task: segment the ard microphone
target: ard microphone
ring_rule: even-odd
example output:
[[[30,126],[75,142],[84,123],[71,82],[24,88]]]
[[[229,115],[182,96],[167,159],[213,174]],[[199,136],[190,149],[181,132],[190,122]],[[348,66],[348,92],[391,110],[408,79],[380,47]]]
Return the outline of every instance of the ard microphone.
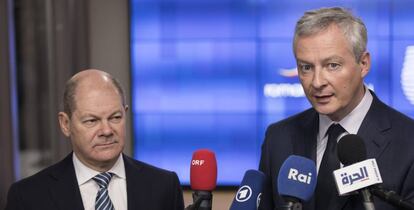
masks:
[[[279,172],[277,180],[277,189],[280,196],[284,199],[285,203],[286,204],[279,209],[288,210],[298,210],[302,209],[302,202],[310,200],[314,192],[316,186],[317,176],[315,163],[311,160],[300,156],[290,155],[285,161],[282,165]]]
[[[239,188],[231,205],[230,210],[257,210],[259,205],[265,179],[265,175],[261,171],[253,170],[247,170],[243,178]]]
[[[345,167],[334,172],[335,180],[337,183],[338,192],[341,195],[354,191],[362,189],[366,193],[362,192],[364,203],[370,198],[369,192],[370,193],[398,208],[405,209],[414,210],[414,204],[402,198],[393,191],[382,188],[381,183],[383,182],[375,159],[370,159],[366,160],[366,149],[363,140],[357,135],[350,134],[343,137],[338,144],[338,159],[347,167]]]
[[[191,189],[195,192],[192,194],[193,198],[193,204],[185,208],[188,210],[212,210],[212,195],[211,191],[215,189],[217,180],[217,165],[215,155],[212,151],[205,149],[201,149],[194,152],[192,157],[190,171],[190,181]]]
[[[362,195],[363,205],[366,210],[375,210],[371,193],[370,192],[367,187],[375,184],[382,183],[382,179],[375,159],[370,159],[366,160],[366,149],[363,141],[358,135],[350,134],[341,138],[337,145],[338,153],[338,158],[346,167],[333,171],[337,188],[340,195],[343,195],[350,192],[357,191]]]

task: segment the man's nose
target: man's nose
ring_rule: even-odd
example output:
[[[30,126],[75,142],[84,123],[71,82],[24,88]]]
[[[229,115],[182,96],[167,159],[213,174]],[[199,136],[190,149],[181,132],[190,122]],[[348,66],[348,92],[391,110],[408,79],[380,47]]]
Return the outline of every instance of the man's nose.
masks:
[[[318,68],[315,68],[312,80],[312,85],[315,89],[319,89],[325,86],[327,83],[325,72],[321,69],[323,68],[316,67]]]
[[[113,130],[109,121],[102,121],[101,126],[100,134],[105,136],[112,135],[113,131]]]

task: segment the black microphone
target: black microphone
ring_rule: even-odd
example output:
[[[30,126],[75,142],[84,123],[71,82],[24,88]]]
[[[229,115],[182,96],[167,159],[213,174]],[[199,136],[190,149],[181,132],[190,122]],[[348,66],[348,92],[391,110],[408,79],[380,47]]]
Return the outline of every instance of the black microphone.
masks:
[[[346,166],[366,160],[366,150],[365,145],[362,139],[358,136],[353,134],[349,134],[340,139],[338,146],[338,157],[341,162]],[[372,200],[371,193],[386,202],[396,207],[410,210],[414,210],[414,204],[404,199],[393,191],[385,189],[380,184],[376,184],[371,186],[367,186],[360,190],[363,197],[364,206],[367,201],[371,206]],[[378,168],[378,175],[382,182],[382,177],[381,179]],[[371,207],[365,209],[373,209],[373,203]],[[336,179],[337,183],[339,181]]]
[[[358,136],[354,134],[348,134],[341,138],[338,143],[337,148],[338,154],[338,158],[343,165],[346,166],[366,160],[366,148],[364,143],[362,139]],[[372,195],[368,188],[364,186],[364,188],[358,190],[362,196],[363,205],[366,210],[375,210],[375,207],[373,201]]]

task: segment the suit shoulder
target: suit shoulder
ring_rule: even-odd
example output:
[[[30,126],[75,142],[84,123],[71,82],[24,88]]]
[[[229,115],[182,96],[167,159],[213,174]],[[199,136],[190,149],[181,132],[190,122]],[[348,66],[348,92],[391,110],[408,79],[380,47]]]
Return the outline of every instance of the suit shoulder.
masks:
[[[157,167],[141,161],[137,160],[134,159],[125,155],[124,156],[124,161],[125,161],[131,164],[135,167],[139,168],[144,171],[146,171],[144,172],[153,176],[176,176],[176,173],[172,171],[167,170]]]
[[[55,166],[56,168],[56,163],[55,165],[50,166],[32,175],[22,179],[14,183],[13,185],[25,186],[29,186],[30,187],[31,185],[44,184],[50,176],[50,171],[54,170]]]
[[[390,111],[391,120],[400,122],[405,125],[409,125],[410,127],[414,126],[414,119],[413,119],[406,115],[391,107],[388,107]]]
[[[267,130],[269,131],[272,130],[284,129],[291,128],[296,128],[303,125],[310,120],[314,119],[317,115],[317,112],[312,108],[311,108],[304,111],[284,119],[274,123],[268,126]]]

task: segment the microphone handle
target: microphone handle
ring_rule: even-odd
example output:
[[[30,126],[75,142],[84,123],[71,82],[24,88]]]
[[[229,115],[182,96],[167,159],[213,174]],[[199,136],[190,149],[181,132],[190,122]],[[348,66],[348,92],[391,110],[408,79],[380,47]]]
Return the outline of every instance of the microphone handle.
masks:
[[[393,191],[384,189],[382,187],[378,186],[379,187],[373,187],[371,190],[372,194],[389,203],[396,207],[405,209],[410,210],[414,210],[414,204],[408,201],[404,201],[404,199],[402,198]]]
[[[363,202],[363,203],[365,210],[375,210],[375,207],[373,202],[372,195],[368,189],[364,188],[365,189],[360,190],[361,196],[362,194]]]
[[[196,191],[192,194],[193,200],[193,209],[196,210],[212,210],[212,193],[209,191]]]
[[[302,210],[302,206],[301,203],[289,202],[285,203],[287,204],[278,207],[277,210]]]
[[[276,208],[276,210],[302,210],[302,203],[296,198],[288,196],[283,196],[284,204]]]

